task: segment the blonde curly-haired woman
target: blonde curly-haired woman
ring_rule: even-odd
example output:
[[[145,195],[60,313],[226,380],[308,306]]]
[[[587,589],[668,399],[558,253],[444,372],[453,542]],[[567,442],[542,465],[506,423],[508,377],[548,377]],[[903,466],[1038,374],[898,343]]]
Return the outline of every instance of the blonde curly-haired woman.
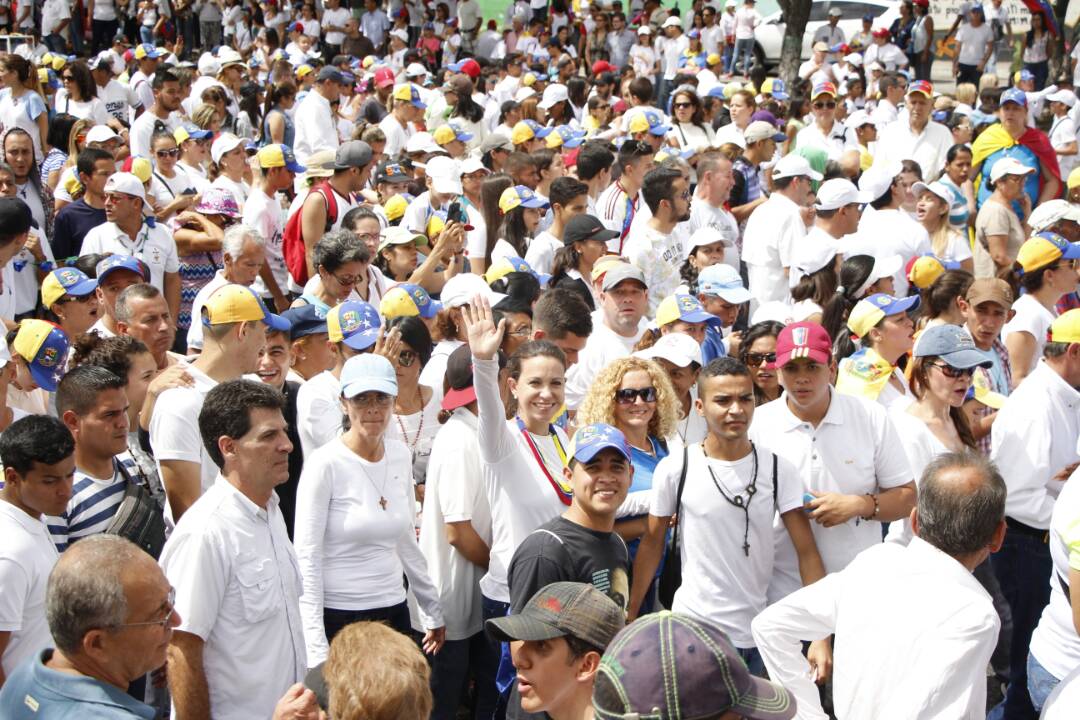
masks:
[[[654,361],[633,357],[625,357],[612,362],[599,373],[578,410],[576,421],[579,427],[594,423],[607,423],[621,430],[631,445],[631,459],[634,471],[628,496],[619,510],[615,530],[626,540],[631,559],[635,556],[640,539],[647,529],[653,472],[660,460],[669,454],[665,438],[674,434],[681,414],[681,406],[667,373]],[[642,612],[647,612],[653,593],[651,588]]]

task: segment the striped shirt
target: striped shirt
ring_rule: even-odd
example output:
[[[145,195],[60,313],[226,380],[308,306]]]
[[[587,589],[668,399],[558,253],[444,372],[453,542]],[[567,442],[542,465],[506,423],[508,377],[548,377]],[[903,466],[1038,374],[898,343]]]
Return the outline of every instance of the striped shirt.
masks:
[[[117,463],[121,464],[129,477],[138,477],[138,468],[127,451],[114,458],[114,475],[106,480],[93,477],[76,468],[72,488],[72,495],[65,512],[60,516],[46,516],[46,524],[58,551],[62,553],[73,542],[79,539],[104,532],[108,527],[122,502],[126,487],[126,478]]]

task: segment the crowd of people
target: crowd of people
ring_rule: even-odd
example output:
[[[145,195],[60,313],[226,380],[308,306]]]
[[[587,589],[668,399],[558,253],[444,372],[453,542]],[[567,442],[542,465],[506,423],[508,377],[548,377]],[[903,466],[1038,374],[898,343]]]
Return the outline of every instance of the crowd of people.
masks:
[[[696,1],[681,11],[657,2],[515,0],[500,17],[483,18],[477,0],[322,2],[47,0],[0,10],[0,27],[23,34],[0,59],[0,670],[0,715],[13,720],[62,717],[386,720],[656,718],[1071,718],[1080,703],[1080,479],[1080,242],[1080,44],[1054,78],[1047,62],[1057,22],[1034,10],[1026,33],[1015,33],[999,1],[964,7],[954,24],[956,87],[935,88],[929,75],[938,47],[927,0],[904,1],[889,27],[872,14],[847,38],[833,7],[793,81],[772,77],[755,52],[756,0]],[[999,78],[996,54],[1016,45],[1023,67]]]

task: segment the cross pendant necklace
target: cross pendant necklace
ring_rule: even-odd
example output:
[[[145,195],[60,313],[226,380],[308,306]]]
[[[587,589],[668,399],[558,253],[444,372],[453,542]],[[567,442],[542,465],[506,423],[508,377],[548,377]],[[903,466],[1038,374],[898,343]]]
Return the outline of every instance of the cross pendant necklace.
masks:
[[[707,464],[707,469],[716,488],[725,501],[744,512],[744,542],[742,546],[745,556],[749,557],[750,546],[749,541],[750,518],[749,513],[749,505],[757,490],[758,468],[758,461],[755,447],[751,442],[751,452],[753,460],[751,480],[746,490],[745,499],[742,495],[725,491],[725,487],[717,478],[711,466]],[[704,443],[701,450],[705,455]]]
[[[385,449],[382,458],[378,463],[374,463],[382,466],[383,474],[381,484],[377,486],[364,464],[360,462],[360,468],[366,478],[371,484],[373,488],[379,492],[379,498],[378,503],[382,510],[385,512],[389,501],[385,498],[385,489],[389,470],[386,464]]]
[[[380,496],[380,498],[378,502],[382,509],[383,510],[385,511],[387,506],[387,501],[384,496]]]

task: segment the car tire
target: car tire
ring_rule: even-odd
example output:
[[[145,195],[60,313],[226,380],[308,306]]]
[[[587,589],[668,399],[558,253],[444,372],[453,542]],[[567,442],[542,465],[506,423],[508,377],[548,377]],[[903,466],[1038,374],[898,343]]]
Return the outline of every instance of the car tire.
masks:
[[[759,42],[755,42],[753,50],[754,65],[763,67],[768,69],[769,65],[766,60],[765,53]]]

